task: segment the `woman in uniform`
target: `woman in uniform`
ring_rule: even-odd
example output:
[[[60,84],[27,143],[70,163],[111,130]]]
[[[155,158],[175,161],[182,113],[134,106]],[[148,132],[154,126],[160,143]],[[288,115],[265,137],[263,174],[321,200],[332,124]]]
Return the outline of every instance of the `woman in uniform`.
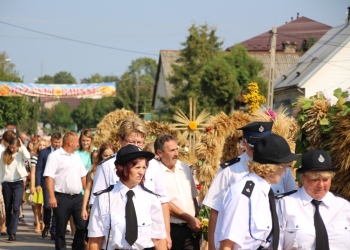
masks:
[[[254,146],[253,160],[248,162],[249,173],[230,187],[225,196],[223,203],[220,208],[215,234],[215,244],[217,248],[224,249],[263,249],[267,248],[275,250],[278,248],[279,236],[279,228],[273,192],[271,188],[271,184],[277,184],[287,168],[298,156],[292,153],[286,141],[281,136],[274,134],[270,134],[259,139]]]
[[[119,181],[113,186],[96,194],[96,199],[92,207],[91,211],[89,227],[89,250],[106,249],[166,249],[166,233],[161,204],[156,195],[143,186],[144,179],[149,160],[153,158],[154,154],[150,152],[142,151],[136,145],[129,144],[118,151],[115,163],[117,176],[119,177]]]
[[[302,158],[302,167],[297,170],[300,176],[303,186],[295,193],[285,197],[280,200],[280,204],[281,212],[280,221],[283,231],[283,236],[280,242],[281,249],[285,249],[330,250],[328,249],[337,250],[349,249],[350,245],[350,203],[346,200],[329,192],[332,179],[338,169],[332,166],[332,162],[328,153],[322,150],[311,150],[305,153]]]

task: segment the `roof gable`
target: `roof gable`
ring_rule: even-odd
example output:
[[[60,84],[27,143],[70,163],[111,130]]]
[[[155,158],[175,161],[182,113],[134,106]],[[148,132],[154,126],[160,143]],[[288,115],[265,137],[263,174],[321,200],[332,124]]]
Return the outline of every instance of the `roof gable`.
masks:
[[[306,40],[310,37],[314,36],[317,40],[324,35],[332,27],[321,23],[305,17],[300,17],[288,23],[277,28],[277,32],[276,51],[283,51],[283,42],[296,42],[297,46],[297,49],[300,49],[302,45],[304,40]],[[264,33],[250,39],[244,41],[240,43],[246,47],[248,51],[269,51],[271,47],[271,36],[270,31]],[[232,46],[226,49],[231,51]]]
[[[293,86],[302,87],[312,75],[316,73],[319,69],[329,62],[334,55],[339,51],[345,47],[350,41],[350,25],[341,25],[330,30],[315,44],[293,65],[278,79],[276,81],[274,87],[276,91],[276,89],[293,87]]]

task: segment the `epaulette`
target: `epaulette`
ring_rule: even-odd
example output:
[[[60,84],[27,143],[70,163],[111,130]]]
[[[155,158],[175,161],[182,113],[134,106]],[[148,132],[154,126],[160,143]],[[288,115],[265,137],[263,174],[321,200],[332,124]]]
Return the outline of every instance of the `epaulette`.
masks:
[[[98,165],[100,165],[109,160],[115,157],[115,154],[99,162]]]
[[[291,191],[277,195],[275,196],[275,200],[281,199],[286,196],[288,196],[298,191],[299,190],[293,190]]]
[[[114,185],[112,185],[107,188],[103,190],[95,192],[96,193],[93,193],[94,196],[98,196],[104,193],[107,193],[111,191],[114,187]]]
[[[240,160],[240,158],[236,157],[238,158],[234,158],[226,162],[220,164],[220,167],[223,169],[227,168],[229,166],[239,162]]]
[[[160,197],[160,195],[153,192],[144,186],[144,184],[140,184],[141,188],[145,191],[150,193],[158,197]]]
[[[243,194],[249,198],[250,198],[251,195],[255,185],[256,184],[252,181],[247,181],[242,191],[242,195]]]

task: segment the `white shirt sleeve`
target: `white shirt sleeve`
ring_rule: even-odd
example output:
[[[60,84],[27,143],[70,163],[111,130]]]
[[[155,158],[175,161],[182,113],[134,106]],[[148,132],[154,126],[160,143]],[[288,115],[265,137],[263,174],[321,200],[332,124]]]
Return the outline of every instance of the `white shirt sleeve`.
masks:
[[[229,170],[228,168],[218,172],[217,174],[214,178],[206,195],[204,201],[203,199],[203,204],[217,211],[219,211],[220,206],[222,203],[226,192],[229,187],[229,179],[227,174]]]
[[[153,165],[152,163],[152,166],[148,166],[155,169],[152,171],[154,180],[154,193],[155,193],[161,196],[157,199],[159,199],[160,203],[165,203],[169,202],[169,200],[167,190],[163,176],[160,169],[159,164],[157,165]],[[146,188],[147,186],[147,180],[146,182]],[[151,191],[153,191],[152,189]]]
[[[58,168],[57,159],[56,161],[55,155],[56,154],[52,153],[48,155],[47,161],[45,167],[45,169],[43,175],[44,177],[48,177],[55,178],[56,172]]]

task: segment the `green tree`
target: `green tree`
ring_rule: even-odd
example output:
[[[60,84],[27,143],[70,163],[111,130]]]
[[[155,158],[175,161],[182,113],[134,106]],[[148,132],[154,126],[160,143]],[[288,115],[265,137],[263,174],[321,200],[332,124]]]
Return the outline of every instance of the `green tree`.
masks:
[[[62,102],[61,102],[54,106],[52,110],[51,126],[53,130],[58,131],[64,132],[69,130],[69,127],[72,123],[71,113],[71,109],[68,103]]]
[[[220,54],[209,61],[203,65],[202,73],[202,77],[200,83],[201,87],[201,91],[203,95],[198,101],[202,107],[206,107],[206,110],[214,114],[220,111],[229,112],[233,110],[234,104],[234,100],[236,96],[240,94],[241,88],[237,80],[237,76],[236,72],[233,68],[228,62],[226,57],[224,54]]]
[[[29,105],[28,101],[23,97],[12,97],[0,96],[0,126],[1,128],[6,126],[7,125],[21,126],[29,117],[28,107]]]
[[[110,75],[112,76],[101,76],[101,75],[97,73],[93,75],[92,74],[90,78],[85,78],[81,80],[81,83],[94,83],[111,82],[118,82],[119,80],[120,79],[116,76]]]
[[[104,97],[100,99],[99,98],[95,105],[93,111],[94,126],[91,127],[96,127],[98,123],[102,120],[104,116],[113,111],[117,108],[116,107],[114,103],[114,97]]]
[[[36,83],[51,84],[55,83],[54,82],[54,78],[52,76],[48,75],[44,75],[43,77],[39,77],[36,81]]]
[[[198,97],[202,97],[201,90],[201,80],[203,71],[202,70],[204,64],[213,59],[218,53],[222,51],[221,47],[223,43],[219,39],[216,35],[216,29],[211,28],[207,25],[198,26],[192,25],[189,29],[189,33],[186,42],[180,44],[184,47],[181,51],[180,57],[175,64],[172,65],[173,73],[168,80],[174,86],[173,97],[167,100],[162,100],[169,109],[170,113],[174,113],[177,108],[181,108],[183,111],[187,112],[189,105],[188,101],[190,97],[197,98],[197,110],[200,111],[205,108]]]
[[[38,105],[32,102],[29,102],[26,97],[18,97],[0,96],[0,127],[4,127],[7,125],[14,125],[24,132],[34,133],[36,130],[36,124],[38,121]],[[0,81],[17,82],[22,82],[22,80],[19,76],[19,73],[15,69],[15,65],[8,60],[8,55],[3,51],[0,55]]]
[[[93,111],[95,106],[95,102],[93,100],[89,99],[83,99],[77,107],[73,110],[72,114],[72,118],[73,120],[77,125],[78,130],[80,130],[83,128],[91,128],[95,127],[96,123],[95,125],[94,113]]]
[[[189,97],[197,98],[197,111],[199,112],[205,109],[213,113],[220,111],[229,112],[238,107],[237,106],[236,98],[240,95],[242,90],[246,89],[248,83],[254,81],[258,82],[260,89],[267,90],[267,82],[257,75],[263,68],[263,64],[259,61],[251,57],[243,46],[239,45],[235,46],[230,53],[224,52],[221,50],[222,43],[216,35],[216,30],[205,25],[199,26],[192,25],[189,30],[189,35],[184,43],[180,44],[185,47],[180,51],[180,58],[172,65],[173,73],[168,79],[170,83],[174,86],[173,96],[167,99],[163,98],[162,101],[165,105],[166,109],[161,111],[160,115],[164,112],[171,115],[179,108],[186,112],[189,110]]]
[[[85,78],[81,80],[81,83],[100,83],[104,82],[104,80],[102,76],[99,74],[97,73],[93,75],[92,74],[90,78]]]
[[[37,132],[38,122],[40,118],[40,103],[35,100],[37,99],[33,98],[32,97],[32,101],[28,101],[27,108],[27,110],[29,114],[27,118],[19,127],[19,128],[21,131],[25,131],[30,134],[34,134]]]
[[[46,124],[51,124],[52,114],[52,110],[47,108],[42,108],[41,113],[40,111],[40,116],[39,118],[40,120],[43,124],[44,127]]]
[[[139,96],[138,101],[139,113],[143,112],[147,112],[147,113],[151,111],[153,89],[157,68],[157,64],[155,60],[148,58],[140,58],[136,60],[133,60],[131,64],[128,68],[128,71],[123,74],[121,78],[117,83],[117,94],[115,104],[117,108],[123,108],[131,110],[135,110],[136,98],[136,82],[138,82],[138,92]]]
[[[72,76],[70,72],[61,71],[57,73],[53,76],[54,82],[56,84],[73,84],[77,83],[76,79]]]

